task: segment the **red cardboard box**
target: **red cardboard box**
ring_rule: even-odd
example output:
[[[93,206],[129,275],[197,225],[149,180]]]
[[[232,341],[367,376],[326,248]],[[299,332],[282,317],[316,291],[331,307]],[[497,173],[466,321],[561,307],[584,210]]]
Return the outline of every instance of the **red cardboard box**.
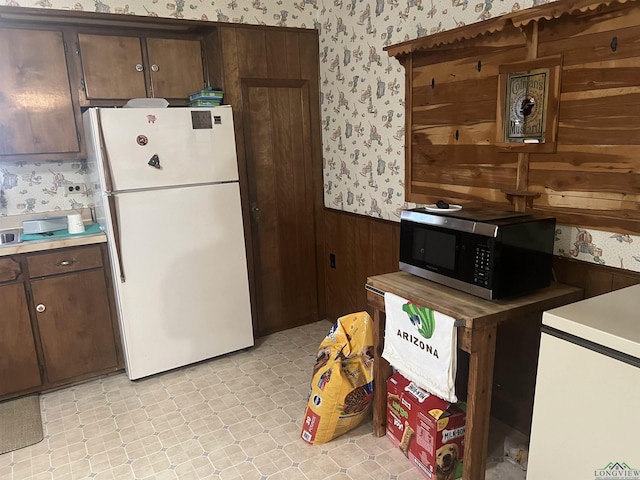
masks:
[[[426,478],[437,480],[451,480],[462,477],[462,460],[464,451],[465,415],[464,404],[452,404],[419,388],[412,382],[398,372],[391,376],[387,382],[387,411],[386,434],[393,444],[399,447],[410,460]]]

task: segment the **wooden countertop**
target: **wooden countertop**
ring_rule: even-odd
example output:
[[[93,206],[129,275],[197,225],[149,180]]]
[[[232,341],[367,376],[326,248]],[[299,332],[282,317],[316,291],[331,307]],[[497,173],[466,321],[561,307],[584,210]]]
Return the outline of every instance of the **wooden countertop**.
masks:
[[[491,323],[496,324],[515,316],[521,316],[532,311],[542,311],[582,299],[582,290],[573,286],[556,283],[552,283],[549,287],[541,289],[522,295],[499,300],[486,300],[436,283],[421,279],[406,272],[400,271],[367,278],[367,288],[372,287],[382,292],[390,292],[450,316],[455,319],[464,321],[464,327],[468,329],[480,327]]]

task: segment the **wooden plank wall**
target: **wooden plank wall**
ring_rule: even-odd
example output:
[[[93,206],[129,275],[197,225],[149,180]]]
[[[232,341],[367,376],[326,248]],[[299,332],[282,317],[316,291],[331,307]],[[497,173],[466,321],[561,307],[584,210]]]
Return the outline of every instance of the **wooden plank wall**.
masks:
[[[367,305],[364,285],[368,276],[397,271],[399,259],[399,224],[354,214],[327,209],[324,216],[325,220],[324,236],[325,242],[325,279],[327,302],[327,314],[330,321],[346,314],[366,310]],[[331,266],[330,254],[335,257],[335,267]]]
[[[247,244],[247,259],[254,320],[262,318],[263,310],[257,311],[260,297],[267,289],[260,289],[260,272],[256,272],[260,249],[272,248],[273,267],[281,276],[292,271],[278,268],[286,263],[286,241],[296,242],[295,238],[282,240],[280,244],[274,245],[263,238],[258,242],[258,231],[252,227],[250,206],[247,199],[251,183],[260,181],[251,170],[249,155],[251,144],[245,123],[248,100],[242,90],[248,85],[273,86],[295,84],[294,80],[307,85],[310,96],[309,108],[311,139],[304,143],[310,161],[303,166],[306,175],[311,176],[312,192],[296,204],[289,202],[287,207],[301,213],[303,205],[312,211],[310,222],[308,214],[299,223],[311,223],[305,232],[316,247],[315,256],[295,260],[304,264],[308,271],[313,269],[312,263],[316,262],[317,307],[318,315],[323,317],[326,313],[325,275],[323,269],[323,216],[322,149],[321,145],[318,58],[318,35],[316,30],[235,24],[220,24],[205,38],[208,55],[207,62],[212,85],[223,88],[225,95],[224,104],[233,105],[240,184],[243,195],[243,217],[245,221],[245,236]],[[282,225],[296,217],[279,211]],[[271,324],[265,326],[261,323],[256,329],[256,335],[266,333]],[[299,182],[290,188],[300,195],[303,189]],[[273,192],[283,195],[291,192]],[[283,287],[281,295],[288,293]],[[272,146],[265,144],[265,150]],[[297,325],[287,324],[289,328]]]
[[[496,134],[496,112],[499,65],[520,61],[527,52],[524,38],[518,29],[512,28],[510,32],[502,32],[500,38],[478,40],[471,45],[447,47],[418,52],[412,54],[411,71],[406,74],[411,76],[411,99],[407,98],[407,131],[411,132],[409,150],[407,200],[419,203],[432,203],[441,198],[460,204],[499,205],[503,210],[511,207],[501,189],[514,189],[517,169],[517,153],[497,153],[493,145]]]
[[[399,223],[325,208],[324,218],[325,266],[325,282],[327,293],[327,305],[328,317],[333,320],[345,314],[366,309],[366,297],[364,287],[368,276],[398,271],[399,251]],[[640,273],[563,257],[553,256],[553,270],[557,281],[582,288],[587,298],[640,283]],[[335,254],[335,269],[330,266],[330,254]]]
[[[640,5],[632,2],[599,7],[595,10],[531,22],[521,30],[511,25],[500,32],[416,51],[399,58],[408,71],[407,130],[410,134],[407,146],[407,200],[419,203],[432,203],[441,198],[466,205],[513,209],[513,197],[503,192],[524,189],[535,195],[532,205],[535,211],[555,216],[560,224],[595,228],[623,233],[640,234],[640,158],[637,154],[640,142],[640,35]],[[499,65],[562,54],[561,86],[557,128],[557,151],[553,153],[525,153],[525,166],[519,164],[518,153],[495,148]]]
[[[367,306],[364,286],[367,276],[398,271],[399,234],[399,223],[327,209],[324,214],[326,263],[325,268],[328,318],[333,321],[344,314],[365,310]],[[518,430],[528,434],[530,427],[539,342],[540,328],[539,318],[530,322],[504,323],[498,327],[492,409],[492,414]],[[640,273],[554,256],[554,272],[558,281],[583,288],[587,298],[635,284],[640,283]],[[468,359],[464,352],[460,352],[457,387],[463,398]],[[335,256],[335,268],[331,268],[329,257],[332,252]]]
[[[598,227],[606,230],[639,233],[640,206],[640,158],[637,153],[640,146],[640,117],[636,111],[640,103],[640,7],[634,4],[568,18],[553,22],[541,22],[539,30],[538,56],[563,55],[563,67],[558,128],[558,152],[552,155],[532,155],[529,176],[530,190],[542,193],[536,201],[536,207],[555,215],[560,223],[589,225],[591,216],[598,218]]]

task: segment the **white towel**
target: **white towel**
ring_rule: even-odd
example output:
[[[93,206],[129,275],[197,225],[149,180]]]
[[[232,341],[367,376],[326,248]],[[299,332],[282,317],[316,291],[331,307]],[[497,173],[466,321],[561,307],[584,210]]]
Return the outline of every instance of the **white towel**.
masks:
[[[406,377],[424,389],[450,402],[456,402],[455,385],[457,362],[457,332],[454,319],[446,315],[418,305],[391,293],[385,293],[386,324],[384,349],[382,355],[389,363]]]

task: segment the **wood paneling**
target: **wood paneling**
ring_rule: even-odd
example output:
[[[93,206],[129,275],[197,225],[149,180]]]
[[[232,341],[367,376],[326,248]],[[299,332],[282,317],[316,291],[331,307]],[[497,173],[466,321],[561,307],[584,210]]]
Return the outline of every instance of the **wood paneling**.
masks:
[[[366,309],[366,294],[364,287],[368,276],[397,271],[399,259],[399,224],[348,213],[326,210],[325,215],[325,247],[326,255],[325,262],[327,297],[327,314],[330,319],[334,320],[343,315]],[[330,255],[334,255],[336,267],[331,267]]]
[[[618,58],[614,57],[603,61],[592,61],[590,58],[587,62],[575,65],[565,66],[563,74],[563,79],[562,90],[566,98],[571,98],[570,94],[578,92],[591,92],[592,95],[596,95],[598,90],[637,87],[638,81],[640,74],[640,65],[635,57],[629,58]]]
[[[386,48],[406,67],[407,93],[407,163],[406,200],[418,203],[432,203],[439,199],[472,206],[525,210],[527,206],[540,213],[555,215],[559,224],[592,227],[622,233],[640,234],[640,158],[637,154],[640,143],[640,121],[635,112],[640,106],[640,4],[615,2],[603,6],[586,0],[538,7],[502,16],[473,27],[467,26]],[[501,93],[497,81],[499,72],[526,69],[527,65],[551,56],[561,57],[558,115],[550,111],[548,118],[557,120],[547,134],[554,142],[543,145],[517,145],[523,152],[515,159],[513,144],[500,144],[495,137],[504,116],[497,108]]]
[[[554,257],[554,262],[553,266],[557,281],[577,286],[583,288],[585,298],[591,297],[640,283],[640,273],[601,265],[594,264],[562,257]]]
[[[611,146],[624,145],[637,145],[640,140],[640,119],[631,106],[640,104],[640,95],[638,86],[632,90],[619,88],[603,90],[598,90],[592,93],[561,95],[561,113],[559,117],[558,134],[558,143],[565,145],[583,145],[606,144]]]
[[[258,334],[262,335],[318,320],[317,275],[315,252],[315,234],[313,208],[313,181],[311,176],[309,91],[307,83],[299,80],[267,80],[247,79],[243,81],[245,106],[244,127],[248,139],[246,143],[252,217],[252,229],[257,247],[253,255],[256,278],[256,292],[260,314]]]
[[[226,103],[232,105],[234,113],[240,180],[243,203],[255,334],[262,335],[316,320],[325,316],[325,301],[323,251],[322,157],[319,103],[319,70],[317,32],[308,30],[231,25],[218,26],[217,40],[207,37],[207,45],[217,43],[225,47],[217,53]],[[216,58],[208,62],[217,71]]]
[[[384,221],[328,209],[325,214],[326,242],[327,253],[336,253],[336,269],[327,269],[328,309],[334,317],[364,308],[366,304],[365,292],[360,292],[362,284],[360,280],[369,276],[398,270],[399,232],[399,223]],[[579,287],[584,289],[586,298],[640,283],[640,272],[636,272],[562,257],[554,256],[553,268],[557,281]]]
[[[324,216],[327,259],[325,259],[328,309],[330,319],[366,308],[366,297],[364,285],[368,276],[398,271],[399,237],[399,223],[327,209]],[[635,284],[640,283],[640,273],[562,257],[554,256],[553,268],[557,281],[582,288],[586,298]],[[330,268],[328,256],[332,253],[336,256],[336,268]]]
[[[489,121],[495,121],[497,89],[497,77],[471,79],[462,82],[440,83],[431,87],[414,87],[413,96],[413,126],[417,128],[428,125],[451,125],[471,124]]]

